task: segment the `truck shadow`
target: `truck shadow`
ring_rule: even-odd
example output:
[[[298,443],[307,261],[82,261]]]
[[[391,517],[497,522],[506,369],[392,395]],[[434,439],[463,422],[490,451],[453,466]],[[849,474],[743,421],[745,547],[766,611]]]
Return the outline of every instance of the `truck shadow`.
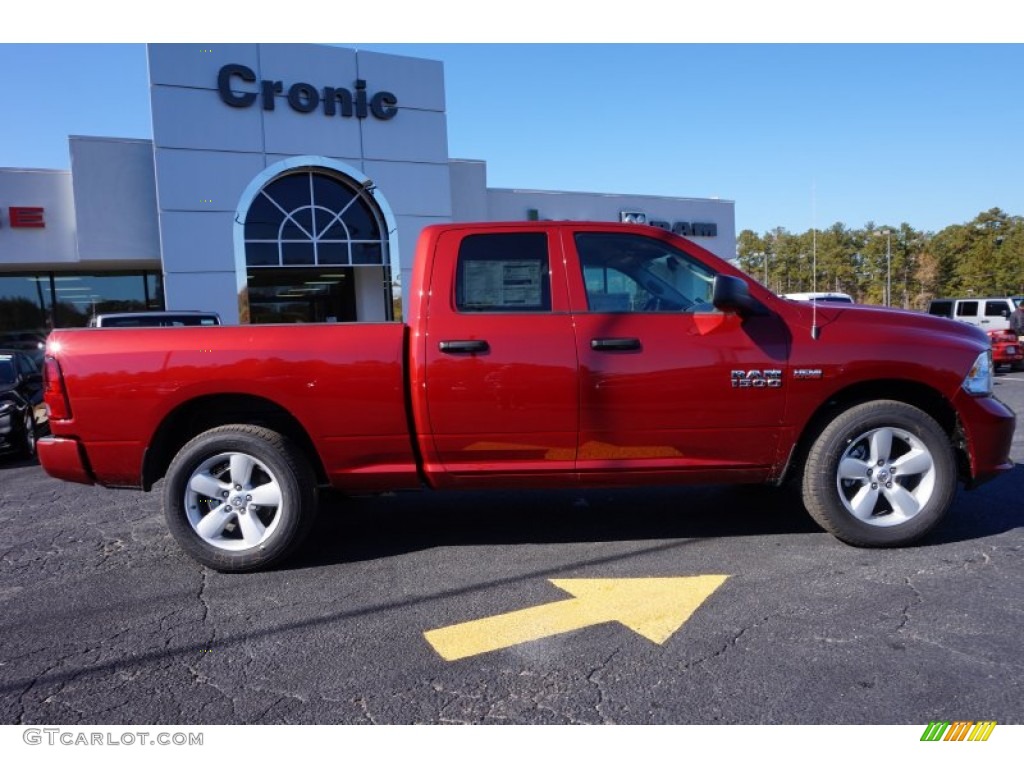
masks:
[[[370,497],[344,497],[330,492],[322,497],[319,518],[308,542],[286,568],[310,567],[382,558],[439,547],[697,539],[814,534],[831,543],[832,539],[810,519],[793,490],[756,486],[689,486],[640,489],[601,489],[538,491],[401,493]],[[931,546],[986,537],[1016,528],[1023,523],[1018,501],[1024,488],[1024,467],[1018,466],[1010,473],[973,492],[959,491],[951,512],[939,529],[915,546]]]
[[[973,491],[960,490],[948,517],[936,532],[923,543],[928,544],[940,544],[979,539],[1008,531],[1024,526],[1024,505],[1020,502],[1024,495],[1024,464],[1016,464],[1011,471]]]
[[[532,543],[574,543],[720,537],[743,535],[821,532],[786,492],[769,487],[711,487],[694,488],[610,489],[480,492],[443,492],[403,493],[374,497],[345,497],[329,494],[322,498],[315,531],[293,565],[306,566],[379,558],[444,546],[509,545]]]

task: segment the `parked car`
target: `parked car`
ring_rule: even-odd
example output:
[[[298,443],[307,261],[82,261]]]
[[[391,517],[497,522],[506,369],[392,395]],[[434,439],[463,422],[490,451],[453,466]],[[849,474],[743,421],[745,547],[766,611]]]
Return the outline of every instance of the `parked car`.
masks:
[[[12,349],[0,349],[0,453],[12,453],[27,458],[35,455],[37,434],[46,423],[46,410],[43,401],[43,385],[41,371],[34,361],[30,352]]]
[[[837,292],[804,292],[800,293],[793,293],[783,294],[782,297],[792,300],[803,301],[825,301],[839,303],[846,303],[850,304],[854,303],[853,298],[849,294]]]
[[[988,335],[992,341],[993,366],[1007,366],[1014,370],[1024,370],[1024,350],[1017,336],[1011,331],[989,331]]]
[[[1009,329],[1009,319],[1016,307],[1016,301],[1011,297],[973,297],[969,298],[948,298],[931,300],[928,310],[929,314],[952,319],[976,326],[987,332],[1005,330]]]
[[[89,327],[171,327],[194,326],[211,326],[222,325],[219,315],[213,312],[185,311],[155,311],[148,312],[114,313],[95,315],[89,322]]]

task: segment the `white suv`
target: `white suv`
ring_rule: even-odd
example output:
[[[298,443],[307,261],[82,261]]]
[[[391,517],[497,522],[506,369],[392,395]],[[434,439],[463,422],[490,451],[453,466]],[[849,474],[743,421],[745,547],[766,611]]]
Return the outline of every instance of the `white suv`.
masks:
[[[1016,307],[1013,297],[989,297],[975,298],[936,299],[930,302],[928,310],[929,314],[950,318],[976,326],[985,331],[1009,330],[1009,319]]]

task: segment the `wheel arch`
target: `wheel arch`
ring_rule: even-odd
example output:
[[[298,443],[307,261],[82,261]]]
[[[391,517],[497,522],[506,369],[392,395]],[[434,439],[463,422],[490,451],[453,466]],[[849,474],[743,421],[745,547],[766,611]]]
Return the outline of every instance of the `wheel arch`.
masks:
[[[949,438],[956,457],[958,473],[963,477],[968,460],[965,452],[956,411],[952,403],[937,390],[923,383],[897,379],[886,379],[860,382],[837,391],[819,405],[807,421],[777,482],[782,484],[792,480],[798,480],[812,444],[825,427],[838,415],[852,407],[875,400],[885,400],[902,402],[922,410],[934,419]]]
[[[164,476],[173,458],[187,442],[204,431],[229,424],[243,424],[265,427],[287,437],[297,445],[309,463],[319,483],[326,484],[326,473],[313,441],[304,426],[287,410],[273,401],[257,396],[245,394],[220,394],[200,397],[181,404],[168,413],[155,431],[143,460],[142,486],[147,491]]]

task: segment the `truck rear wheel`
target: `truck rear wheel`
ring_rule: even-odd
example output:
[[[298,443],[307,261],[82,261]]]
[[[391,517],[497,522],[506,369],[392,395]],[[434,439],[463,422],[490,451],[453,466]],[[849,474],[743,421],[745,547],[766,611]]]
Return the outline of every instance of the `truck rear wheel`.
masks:
[[[287,437],[266,428],[237,424],[214,428],[197,436],[179,451],[168,469],[164,494],[164,512],[170,532],[189,555],[202,564],[222,572],[253,571],[279,564],[294,552],[310,530],[316,513],[315,479],[306,459]]]
[[[857,546],[881,547],[906,545],[922,537],[939,524],[952,503],[957,483],[956,465],[950,440],[935,420],[921,410],[902,402],[881,400],[864,403],[839,414],[819,435],[810,449],[803,477],[802,490],[805,507],[818,524],[844,542]]]

